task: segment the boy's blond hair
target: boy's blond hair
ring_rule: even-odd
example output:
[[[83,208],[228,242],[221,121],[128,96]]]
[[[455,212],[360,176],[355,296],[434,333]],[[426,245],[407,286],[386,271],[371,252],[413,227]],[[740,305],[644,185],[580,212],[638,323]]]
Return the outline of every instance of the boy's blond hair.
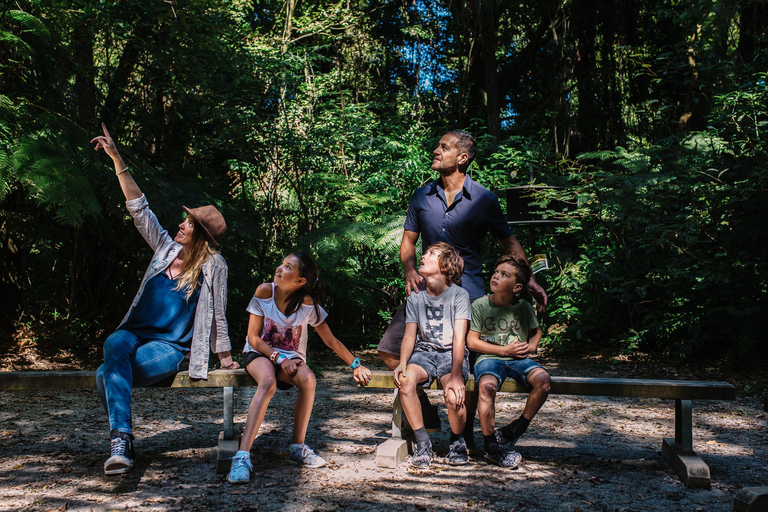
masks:
[[[428,247],[426,251],[433,250],[438,252],[438,265],[441,272],[444,276],[448,285],[455,284],[460,285],[461,279],[464,269],[464,262],[456,249],[451,245],[445,242],[438,242]]]
[[[494,265],[494,271],[502,264],[507,264],[513,267],[517,283],[522,284],[524,288],[527,287],[529,281],[530,281],[532,274],[531,268],[527,262],[510,255],[506,255],[499,258]]]

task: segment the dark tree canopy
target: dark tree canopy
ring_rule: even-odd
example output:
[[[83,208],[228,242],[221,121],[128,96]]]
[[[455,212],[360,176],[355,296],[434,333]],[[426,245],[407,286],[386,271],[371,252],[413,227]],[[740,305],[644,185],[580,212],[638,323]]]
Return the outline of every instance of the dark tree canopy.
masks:
[[[230,266],[230,320],[235,340],[245,331],[247,299],[287,252],[298,246],[316,255],[329,293],[328,308],[335,330],[353,345],[373,345],[403,292],[398,255],[403,216],[411,191],[430,178],[429,155],[443,131],[460,127],[476,135],[481,153],[469,173],[491,189],[528,185],[532,172],[536,184],[558,186],[533,198],[551,216],[566,202],[569,227],[539,233],[537,251],[547,252],[554,267],[540,278],[551,292],[544,342],[561,347],[662,350],[672,355],[714,358],[767,366],[765,209],[766,93],[768,6],[764,1],[522,1],[425,2],[421,0],[316,2],[282,1],[98,2],[90,0],[20,0],[0,10],[0,328],[6,349],[18,335],[47,325],[52,347],[95,349],[124,314],[149,257],[148,249],[127,220],[122,195],[102,153],[95,153],[87,142],[106,121],[162,223],[172,230],[184,205],[217,204],[231,227],[222,251]],[[520,239],[530,252],[533,238],[520,229]],[[499,245],[488,243],[488,262],[496,258]]]

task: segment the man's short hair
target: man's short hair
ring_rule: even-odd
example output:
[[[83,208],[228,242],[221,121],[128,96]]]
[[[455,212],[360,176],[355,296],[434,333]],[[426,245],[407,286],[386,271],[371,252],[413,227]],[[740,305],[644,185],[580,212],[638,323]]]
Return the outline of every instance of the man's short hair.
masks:
[[[494,271],[502,264],[508,264],[513,267],[516,279],[516,281],[526,287],[531,279],[532,273],[530,266],[527,262],[510,255],[506,255],[499,258],[494,265]]]
[[[452,135],[458,139],[457,145],[462,153],[465,153],[469,156],[464,170],[466,170],[476,157],[477,149],[477,145],[472,135],[464,131],[458,130],[453,130],[446,133],[446,135]]]
[[[426,248],[428,252],[431,249],[438,252],[438,265],[442,274],[445,276],[447,285],[454,284],[460,285],[461,281],[461,276],[464,270],[464,261],[455,248],[451,245],[445,242],[438,242]]]

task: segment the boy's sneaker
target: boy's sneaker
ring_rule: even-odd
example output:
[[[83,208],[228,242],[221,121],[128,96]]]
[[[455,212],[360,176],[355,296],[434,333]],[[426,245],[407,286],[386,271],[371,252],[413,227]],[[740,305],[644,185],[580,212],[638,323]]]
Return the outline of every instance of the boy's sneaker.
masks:
[[[250,453],[245,451],[239,451],[231,458],[231,468],[227,478],[227,482],[234,484],[245,484],[249,482],[251,472],[253,468],[250,458]]]
[[[326,465],[326,461],[321,457],[317,455],[305,444],[298,445],[291,445],[289,452],[289,461],[295,464],[313,468],[318,468]]]
[[[494,433],[499,446],[503,446],[510,443],[513,447],[519,438],[519,437],[510,436],[509,434],[505,434],[501,429],[495,429]]]
[[[111,439],[111,454],[104,464],[104,472],[107,476],[122,474],[127,472],[133,467],[135,456],[133,442],[134,436],[130,434],[113,430],[110,435]]]
[[[450,465],[463,465],[469,463],[469,457],[466,442],[462,436],[450,445],[448,453],[446,457],[446,462]]]
[[[425,469],[430,467],[433,458],[433,454],[431,444],[419,445],[417,444],[414,449],[414,453],[411,460],[411,465],[416,468]]]
[[[499,466],[507,468],[516,468],[523,457],[518,452],[511,450],[506,450],[497,444],[491,444],[486,447],[486,452],[485,459],[490,462]]]

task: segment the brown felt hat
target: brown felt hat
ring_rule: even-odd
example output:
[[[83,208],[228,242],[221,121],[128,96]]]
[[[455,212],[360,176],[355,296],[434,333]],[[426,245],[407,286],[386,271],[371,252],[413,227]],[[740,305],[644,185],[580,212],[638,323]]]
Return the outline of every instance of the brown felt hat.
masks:
[[[219,242],[223,237],[226,231],[226,223],[220,212],[213,205],[207,205],[197,208],[192,209],[182,206],[189,216],[190,214],[197,225],[201,226],[209,242],[213,244],[215,247],[219,247]]]

